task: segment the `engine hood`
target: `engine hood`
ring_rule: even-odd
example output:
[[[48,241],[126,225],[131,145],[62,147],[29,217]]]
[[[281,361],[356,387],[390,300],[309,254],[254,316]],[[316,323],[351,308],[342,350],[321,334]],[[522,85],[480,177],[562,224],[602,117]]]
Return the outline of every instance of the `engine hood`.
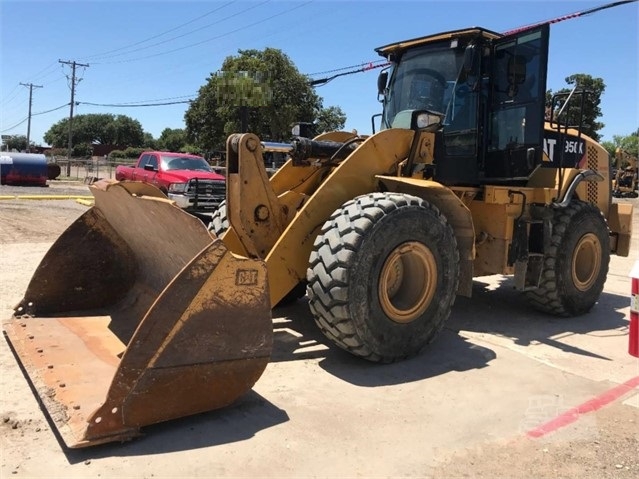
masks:
[[[169,171],[165,171],[163,176],[166,179],[173,182],[185,182],[191,179],[195,178],[209,180],[225,181],[225,177],[222,175],[214,172],[210,172],[191,170],[171,170]]]

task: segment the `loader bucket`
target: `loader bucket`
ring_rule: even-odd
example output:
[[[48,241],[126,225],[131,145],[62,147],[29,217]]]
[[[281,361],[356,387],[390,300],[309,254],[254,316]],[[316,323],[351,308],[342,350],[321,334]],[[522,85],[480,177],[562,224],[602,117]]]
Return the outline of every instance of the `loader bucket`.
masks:
[[[200,220],[184,212],[156,190],[134,183],[100,182],[91,187],[96,203],[61,235],[41,261],[13,318],[4,322],[5,335],[66,445],[71,448],[129,439],[139,434],[142,426],[226,406],[252,388],[269,361],[272,344],[272,324],[265,263],[232,255],[222,241],[211,234]]]

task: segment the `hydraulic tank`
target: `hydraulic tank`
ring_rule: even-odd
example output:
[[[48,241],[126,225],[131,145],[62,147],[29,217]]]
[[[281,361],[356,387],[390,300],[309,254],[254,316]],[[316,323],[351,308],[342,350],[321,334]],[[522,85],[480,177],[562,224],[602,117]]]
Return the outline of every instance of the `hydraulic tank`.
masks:
[[[0,183],[8,185],[26,185],[45,186],[48,178],[48,171],[46,158],[44,154],[21,153],[9,152],[0,152]]]

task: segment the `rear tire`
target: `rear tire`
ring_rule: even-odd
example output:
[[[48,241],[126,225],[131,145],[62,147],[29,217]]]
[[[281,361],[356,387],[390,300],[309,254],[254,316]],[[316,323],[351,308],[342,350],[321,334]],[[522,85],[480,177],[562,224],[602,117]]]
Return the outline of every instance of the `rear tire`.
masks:
[[[597,301],[602,291],[607,276],[610,257],[609,234],[605,219],[597,207],[582,201],[572,201],[568,207],[556,210],[552,224],[551,247],[545,256],[540,286],[534,290],[526,292],[526,296],[531,305],[542,312],[565,317],[581,315],[589,311]]]
[[[338,346],[357,356],[376,362],[392,362],[416,355],[423,347],[434,339],[448,317],[455,299],[459,274],[459,254],[453,230],[436,207],[417,197],[395,193],[370,193],[345,203],[324,225],[315,242],[307,274],[309,305],[317,324],[324,335]]]

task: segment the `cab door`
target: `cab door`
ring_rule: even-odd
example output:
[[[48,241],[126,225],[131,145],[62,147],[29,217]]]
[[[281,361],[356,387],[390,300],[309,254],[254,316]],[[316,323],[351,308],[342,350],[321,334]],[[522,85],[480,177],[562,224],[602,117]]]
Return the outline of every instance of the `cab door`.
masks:
[[[490,74],[491,82],[489,102],[487,133],[485,144],[484,169],[484,181],[512,179],[525,180],[542,161],[549,30],[549,24],[496,39],[491,48],[491,59]]]
[[[153,184],[157,184],[156,177],[159,170],[159,159],[157,154],[151,154],[145,166],[144,181]]]

